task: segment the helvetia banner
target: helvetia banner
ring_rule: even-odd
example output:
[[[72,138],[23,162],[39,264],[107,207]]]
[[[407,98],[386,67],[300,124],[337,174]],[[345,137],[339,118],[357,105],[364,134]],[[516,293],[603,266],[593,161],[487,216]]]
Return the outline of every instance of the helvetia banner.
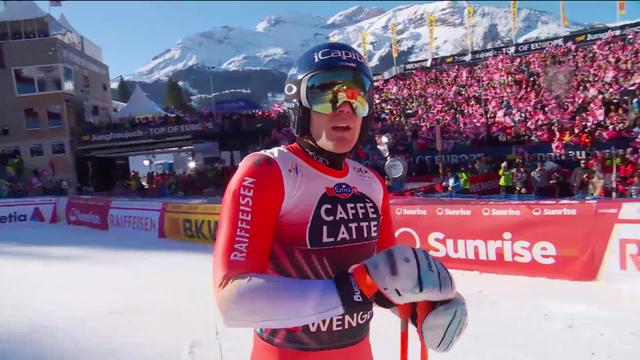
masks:
[[[56,198],[26,198],[24,199],[4,200],[0,201],[0,229],[7,226],[24,225],[30,225],[36,223],[56,223],[58,220],[56,213]]]
[[[428,249],[430,254],[440,259],[451,268],[501,274],[509,274],[575,280],[594,280],[597,276],[611,234],[615,224],[620,221],[617,216],[621,203],[608,203],[606,209],[594,201],[485,202],[477,201],[439,201],[410,198],[396,198],[392,204],[393,223],[396,236],[399,242]],[[610,211],[612,216],[605,216],[596,211]]]

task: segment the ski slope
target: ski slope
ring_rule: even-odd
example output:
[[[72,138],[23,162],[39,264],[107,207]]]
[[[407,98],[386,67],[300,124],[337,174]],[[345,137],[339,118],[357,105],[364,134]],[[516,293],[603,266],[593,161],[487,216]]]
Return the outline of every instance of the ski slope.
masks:
[[[225,328],[219,318],[213,298],[211,245],[164,240],[141,240],[114,237],[106,232],[60,224],[50,225],[30,223],[28,227],[0,228],[0,360],[96,359],[157,360],[248,359],[251,347],[251,330]],[[485,360],[514,359],[638,359],[640,351],[640,281],[578,283],[565,281],[490,275],[458,271],[453,271],[459,288],[467,299],[470,319],[467,331],[451,352],[444,354],[431,353],[430,359],[481,359]],[[399,320],[387,310],[376,309],[372,327],[371,339],[376,359],[398,359]],[[417,359],[417,337],[412,329],[410,359]]]

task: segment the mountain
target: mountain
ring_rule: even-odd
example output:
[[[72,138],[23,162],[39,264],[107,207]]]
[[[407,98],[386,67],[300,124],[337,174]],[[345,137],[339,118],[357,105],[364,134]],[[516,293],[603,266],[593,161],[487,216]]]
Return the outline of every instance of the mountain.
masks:
[[[345,10],[331,17],[326,17],[290,12],[266,17],[252,29],[227,26],[221,26],[180,39],[173,47],[164,51],[133,73],[125,76],[126,80],[138,82],[163,82],[169,77],[181,71],[185,87],[199,93],[210,93],[209,81],[199,81],[199,86],[185,72],[200,74],[208,72],[240,71],[261,69],[285,74],[298,56],[312,46],[332,39],[349,44],[361,50],[362,32],[366,31],[368,35],[369,62],[375,72],[385,71],[393,65],[389,25],[395,22],[399,51],[399,63],[427,58],[428,44],[426,17],[430,14],[437,17],[437,25],[434,41],[434,57],[467,51],[465,13],[466,1],[442,1],[432,3],[404,5],[388,10],[355,6]],[[511,44],[511,9],[488,6],[474,6],[474,18],[472,24],[473,50]],[[584,24],[572,23],[569,28],[560,27],[559,18],[548,12],[521,8],[519,12],[519,24],[516,37],[519,42],[562,35],[582,28]],[[218,84],[215,91],[239,89],[232,84]]]

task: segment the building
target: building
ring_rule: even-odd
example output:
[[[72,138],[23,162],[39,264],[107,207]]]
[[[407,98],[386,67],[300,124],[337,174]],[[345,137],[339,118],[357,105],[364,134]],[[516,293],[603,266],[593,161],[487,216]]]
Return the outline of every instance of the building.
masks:
[[[24,161],[26,175],[37,169],[49,169],[56,179],[67,179],[71,187],[77,184],[75,149],[77,136],[84,122],[99,123],[109,122],[112,110],[108,67],[102,62],[102,49],[77,32],[62,15],[57,19],[40,9],[33,1],[6,1],[0,9],[0,91],[3,95],[0,99],[0,148],[14,154],[20,154]]]

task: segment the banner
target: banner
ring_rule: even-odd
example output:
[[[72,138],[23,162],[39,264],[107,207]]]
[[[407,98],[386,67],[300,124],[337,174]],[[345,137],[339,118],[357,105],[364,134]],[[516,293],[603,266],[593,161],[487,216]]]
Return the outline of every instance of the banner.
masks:
[[[201,242],[213,242],[215,238],[215,234],[217,229],[220,210],[220,204],[200,204],[178,203],[165,203],[162,213],[161,222],[161,226],[162,230],[161,237],[164,237],[179,240],[185,240]]]
[[[495,159],[511,159],[515,158],[517,154],[525,154],[531,162],[544,162],[547,160],[551,160],[563,166],[574,166],[577,161],[582,159],[586,159],[590,151],[595,150],[609,152],[613,145],[617,149],[627,150],[625,149],[632,147],[633,138],[594,144],[592,149],[588,151],[578,146],[564,144],[564,154],[554,154],[551,144],[506,145],[484,146],[468,146],[459,144],[455,144],[447,151],[441,153],[433,149],[419,152],[415,151],[411,152],[406,160],[411,166],[423,166],[428,163],[433,165],[442,162],[445,164],[457,164],[462,163],[473,164],[475,160],[482,156],[489,156]],[[368,160],[363,161],[364,165],[372,167],[383,167],[385,160],[383,159],[375,163]]]
[[[610,234],[613,223],[596,223],[596,202],[560,201],[505,202],[469,201],[439,201],[410,198],[398,198],[392,202],[392,214],[395,234],[400,243],[428,249],[431,255],[439,259],[450,268],[500,274],[520,275],[583,281],[594,280],[600,268],[608,236],[591,236],[597,228]]]
[[[109,198],[105,198],[78,196],[73,196],[68,199],[65,210],[65,217],[68,225],[74,225],[83,226],[105,231],[109,228],[108,217],[111,201]]]
[[[630,33],[640,29],[640,21],[609,28],[604,28],[557,37],[505,46],[488,49],[443,56],[431,59],[431,63],[428,59],[414,61],[403,64],[403,71],[410,71],[415,69],[429,67],[428,64],[433,67],[438,66],[444,66],[465,63],[473,63],[483,61],[487,58],[503,54],[518,56],[525,55],[534,52],[543,50],[550,46],[564,46],[570,44],[574,44],[578,46],[587,46],[593,44],[598,40],[607,38],[611,36],[625,36]]]
[[[428,14],[427,19],[429,34],[429,51],[430,55],[428,56],[432,57],[433,53],[434,46],[434,42],[436,23],[436,17],[433,15],[429,15]]]
[[[368,49],[367,34],[366,32],[362,32],[362,53],[364,57],[367,61],[368,63]]]
[[[392,53],[394,60],[397,59],[398,55],[397,41],[396,38],[396,27],[394,23],[392,22],[390,25],[391,34],[392,46]]]
[[[149,202],[137,201],[113,200],[110,206],[108,217],[108,230],[119,235],[148,238],[158,238],[160,234],[160,218],[162,207],[162,202]]]
[[[216,130],[216,126],[214,122],[203,122],[199,123],[176,125],[171,125],[155,127],[141,127],[134,129],[113,130],[91,133],[86,133],[80,136],[80,146],[84,145],[121,142],[142,140],[142,139],[167,138],[174,136],[182,136],[189,135],[196,132],[206,130]]]
[[[635,202],[620,200],[615,200],[611,201],[603,201],[597,203],[597,223],[602,223],[606,221],[614,224],[613,229],[609,232],[604,229],[598,228],[592,235],[592,237],[606,237],[608,241],[603,262],[599,275],[599,280],[604,280],[608,282],[614,282],[619,281],[628,282],[628,279],[640,279],[640,202]]]
[[[516,40],[517,26],[518,6],[518,1],[516,0],[511,0],[511,8],[512,28],[512,34],[513,44],[515,44]]]
[[[467,5],[466,10],[466,14],[467,32],[466,36],[467,42],[468,48],[469,46],[469,51],[472,51],[472,24],[474,13],[474,9],[472,5]]]
[[[497,174],[483,174],[481,175],[476,175],[469,177],[470,191],[471,193],[479,195],[487,195],[498,194],[500,190],[499,186],[499,182],[500,176]]]
[[[564,27],[569,27],[569,21],[566,15],[565,5],[565,1],[563,0],[561,0],[560,3],[561,21],[561,25]]]
[[[617,2],[617,14],[620,15],[625,15],[626,13],[626,6],[625,1],[619,0]]]
[[[56,212],[56,198],[22,198],[24,199],[4,200],[0,200],[0,229],[10,226],[21,225],[30,225],[34,223],[55,223],[59,221]]]

